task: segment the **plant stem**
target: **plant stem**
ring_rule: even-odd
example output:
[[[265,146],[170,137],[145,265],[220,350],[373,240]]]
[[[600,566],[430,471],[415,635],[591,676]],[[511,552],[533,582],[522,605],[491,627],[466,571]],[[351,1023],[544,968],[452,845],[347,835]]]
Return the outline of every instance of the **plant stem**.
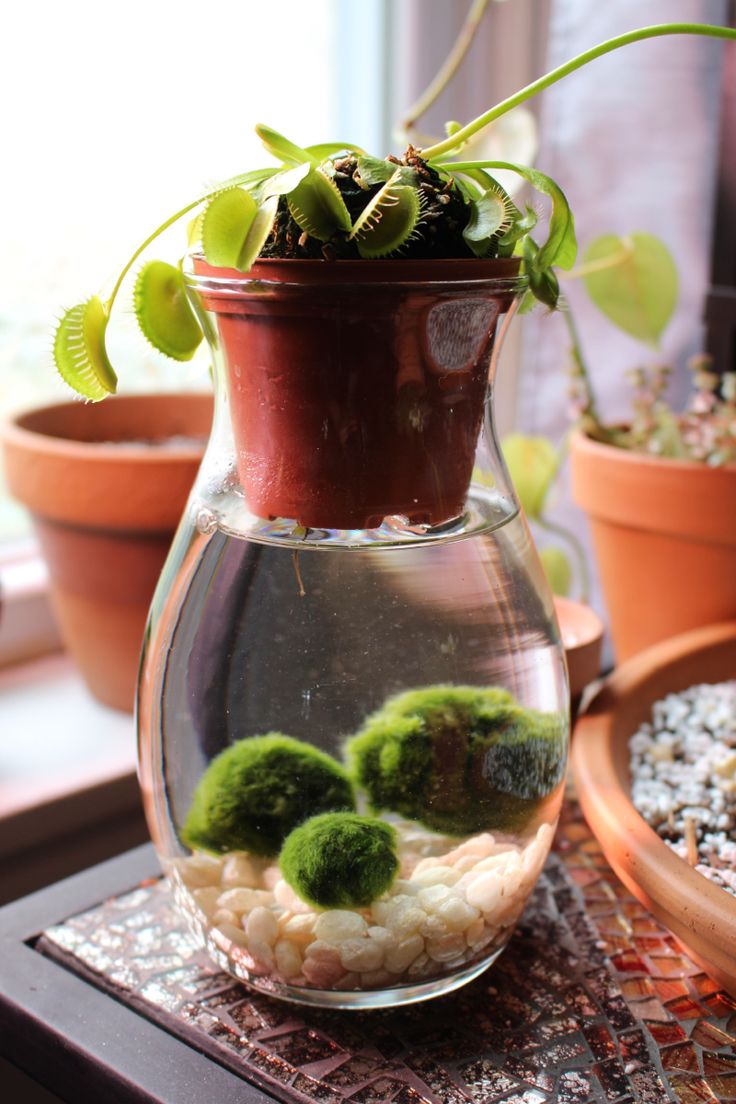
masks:
[[[221,184],[207,193],[199,197],[171,216],[150,234],[146,238],[136,249],[119,274],[111,294],[105,304],[106,310],[109,314],[116,297],[126,276],[136,261],[148,246],[162,233],[181,218],[205,202],[220,193],[225,186],[232,187],[244,182],[251,175],[247,173],[229,180],[225,184]]]
[[[604,41],[549,72],[478,117],[449,137],[426,149],[418,151],[424,159],[433,159],[454,149],[495,120],[576,70],[596,59],[619,48],[644,39],[679,34],[701,35],[732,40],[736,40],[736,30],[727,27],[692,23],[671,23],[651,26],[637,29]]]
[[[591,378],[583,352],[576,324],[570,308],[569,303],[565,303],[566,308],[561,312],[565,322],[570,340],[570,352],[573,360],[575,371],[575,378],[581,382],[585,399],[584,414],[602,428],[597,410],[597,406]]]
[[[590,575],[586,557],[582,544],[575,534],[565,527],[554,522],[543,516],[539,516],[534,520],[540,527],[563,539],[572,550],[577,563],[580,577],[580,600],[587,604],[590,596]]]
[[[425,113],[451,81],[465,57],[473,41],[490,0],[473,0],[460,32],[447,57],[437,73],[425,90],[410,107],[400,125],[401,133],[407,138],[419,119]]]

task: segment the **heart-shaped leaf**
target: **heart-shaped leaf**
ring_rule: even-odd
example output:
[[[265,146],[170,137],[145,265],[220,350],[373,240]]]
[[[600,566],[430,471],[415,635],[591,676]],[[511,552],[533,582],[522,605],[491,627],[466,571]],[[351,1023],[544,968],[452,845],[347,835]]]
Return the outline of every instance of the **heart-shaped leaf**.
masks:
[[[588,293],[595,304],[613,323],[633,337],[656,347],[674,311],[678,295],[678,274],[672,255],[662,241],[650,234],[636,232],[624,237],[609,234],[598,238],[587,248],[583,262],[584,268],[594,267],[583,276]]]
[[[349,212],[337,187],[320,169],[312,169],[287,197],[291,215],[303,231],[321,241],[328,241],[338,231],[349,232],[353,226]]]
[[[117,378],[107,356],[105,348],[105,336],[108,318],[106,309],[98,297],[92,297],[84,303],[76,305],[65,312],[55,332],[53,353],[57,370],[64,381],[85,398],[92,401],[99,401],[116,391]]]
[[[202,331],[187,298],[182,274],[179,268],[158,260],[152,260],[142,267],[136,280],[134,291],[134,309],[138,323],[144,335],[153,347],[168,356],[179,361],[191,360],[202,339]]]
[[[515,433],[507,436],[502,443],[502,451],[518,497],[525,512],[529,518],[535,519],[541,516],[548,491],[556,476],[559,464],[559,453],[547,439]]]
[[[540,550],[539,555],[547,579],[554,594],[563,597],[567,596],[570,592],[572,581],[572,566],[568,557],[564,550],[557,546],[548,546]]]

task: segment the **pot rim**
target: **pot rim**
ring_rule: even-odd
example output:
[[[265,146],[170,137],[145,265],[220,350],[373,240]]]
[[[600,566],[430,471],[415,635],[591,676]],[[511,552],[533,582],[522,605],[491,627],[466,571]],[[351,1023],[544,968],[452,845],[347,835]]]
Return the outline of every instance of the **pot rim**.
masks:
[[[212,291],[237,293],[252,289],[275,287],[299,289],[338,286],[343,289],[351,287],[392,288],[424,288],[431,290],[440,287],[476,288],[483,287],[493,291],[511,293],[524,290],[528,285],[528,277],[519,274],[521,259],[517,257],[488,259],[476,258],[456,258],[425,260],[396,259],[370,260],[366,259],[330,261],[320,259],[266,258],[256,261],[246,274],[234,268],[209,265],[201,254],[191,254],[187,257],[184,272],[186,284],[197,289],[207,288]]]
[[[76,399],[27,408],[14,414],[0,426],[0,440],[4,447],[39,454],[62,457],[80,457],[94,464],[119,464],[124,460],[126,464],[169,464],[180,461],[195,462],[200,461],[209,433],[202,434],[199,443],[168,445],[164,447],[155,447],[157,440],[164,441],[171,439],[166,433],[145,443],[133,443],[124,438],[117,440],[88,440],[52,434],[33,424],[50,415],[62,415],[66,411],[95,406]],[[135,408],[141,404],[166,406],[173,401],[197,407],[204,399],[213,400],[210,391],[172,392],[145,392],[112,396],[104,401],[105,407],[126,405]]]
[[[736,472],[736,462],[716,466],[712,466],[702,461],[659,456],[619,447],[608,443],[595,440],[581,429],[575,428],[570,435],[570,449],[596,456],[602,459],[615,457],[622,463],[672,471],[680,470],[687,473],[700,472],[707,473],[711,476],[717,472]],[[625,428],[625,423],[621,423],[619,428]]]
[[[652,703],[672,691],[677,692],[707,678],[716,656],[719,671],[725,669],[724,656],[731,662],[736,644],[736,622],[730,621],[701,627],[660,642],[628,658],[606,679],[576,724],[571,753],[572,773],[581,807],[611,866],[627,886],[685,944],[689,953],[726,976],[730,990],[735,991],[734,953],[736,949],[736,898],[713,884],[670,849],[632,804],[628,741],[636,728],[631,713],[647,721]]]

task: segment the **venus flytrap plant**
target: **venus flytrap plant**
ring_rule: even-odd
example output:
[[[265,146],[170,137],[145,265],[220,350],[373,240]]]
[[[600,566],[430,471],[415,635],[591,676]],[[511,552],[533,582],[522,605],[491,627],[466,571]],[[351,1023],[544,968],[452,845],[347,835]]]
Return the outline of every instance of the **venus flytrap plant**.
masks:
[[[577,251],[573,217],[562,189],[544,173],[521,164],[500,160],[458,160],[464,146],[492,123],[579,68],[616,49],[641,40],[675,34],[694,34],[734,40],[736,31],[718,26],[676,23],[637,29],[606,41],[559,66],[463,126],[449,123],[446,137],[421,150],[410,145],[403,157],[376,158],[351,143],[322,143],[302,148],[267,126],[257,126],[257,133],[277,165],[240,174],[198,197],[171,216],[141,243],[127,262],[107,300],[96,296],[67,310],[55,331],[54,358],[61,377],[87,399],[97,401],[114,392],[118,381],[105,349],[106,329],[123,281],[146,249],[166,228],[197,211],[189,226],[188,251],[201,250],[207,263],[247,273],[258,257],[304,257],[344,259],[471,257],[486,258],[521,256],[532,296],[554,310],[560,295],[554,269],[572,269]],[[203,334],[186,297],[182,266],[153,260],[141,268],[134,285],[134,308],[141,330],[153,347],[176,360],[192,358]],[[552,202],[546,239],[539,244],[530,236],[537,219],[532,207],[518,208],[488,170],[513,172]],[[485,5],[478,0],[472,10],[476,27]]]

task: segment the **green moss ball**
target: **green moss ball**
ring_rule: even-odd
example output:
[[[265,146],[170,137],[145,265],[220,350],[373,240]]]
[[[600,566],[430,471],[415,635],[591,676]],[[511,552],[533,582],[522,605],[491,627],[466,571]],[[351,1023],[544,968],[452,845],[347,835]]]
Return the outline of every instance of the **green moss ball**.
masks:
[[[388,889],[398,872],[399,862],[396,852],[396,832],[389,824],[372,818],[346,812],[317,815],[293,830],[285,842],[278,861],[283,877],[302,900],[321,908],[351,908],[368,906]]]
[[[557,788],[564,774],[566,759],[566,723],[560,715],[545,714],[522,707],[509,692],[500,688],[483,688],[440,685],[406,692],[388,700],[345,745],[348,768],[356,783],[366,792],[373,812],[390,810],[439,832],[459,836],[490,830],[518,830],[537,813],[540,801]]]
[[[355,809],[353,785],[344,768],[330,756],[303,742],[278,732],[239,740],[212,760],[197,786],[181,835],[188,846],[218,853],[241,849],[262,856],[276,855],[287,836],[296,826],[317,813]]]

